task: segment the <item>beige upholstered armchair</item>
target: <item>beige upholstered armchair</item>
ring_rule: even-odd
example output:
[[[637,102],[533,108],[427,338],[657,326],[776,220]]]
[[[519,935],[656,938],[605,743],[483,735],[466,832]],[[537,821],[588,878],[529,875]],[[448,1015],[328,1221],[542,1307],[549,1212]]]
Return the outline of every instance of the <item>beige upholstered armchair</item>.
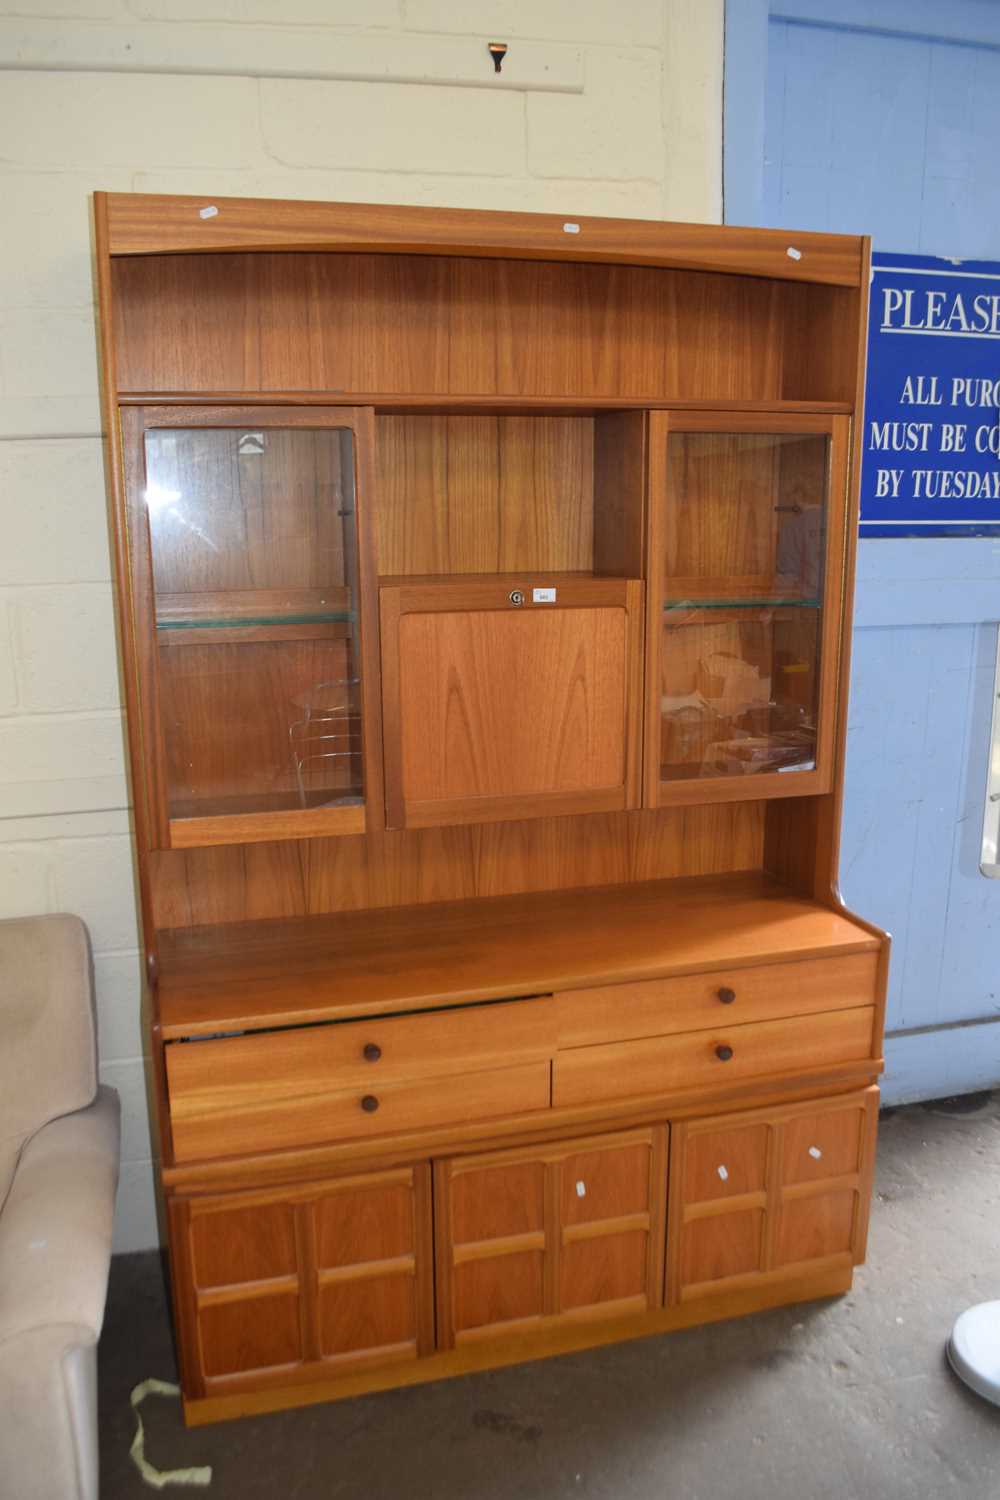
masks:
[[[0,921],[0,1495],[18,1500],[98,1500],[96,1348],[104,1313],[119,1155],[119,1104],[115,1091],[98,1087],[94,1005],[87,931],[78,917],[60,915]]]

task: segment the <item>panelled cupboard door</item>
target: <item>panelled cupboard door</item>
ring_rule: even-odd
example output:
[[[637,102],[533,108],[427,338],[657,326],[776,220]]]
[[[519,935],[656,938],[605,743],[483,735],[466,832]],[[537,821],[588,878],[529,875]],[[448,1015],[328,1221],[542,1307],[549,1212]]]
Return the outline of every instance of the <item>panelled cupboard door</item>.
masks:
[[[477,578],[383,584],[380,595],[386,807],[389,827],[415,827],[623,809],[638,804],[640,754],[642,582],[582,575],[535,575],[528,571],[488,581]]]
[[[812,1269],[858,1264],[864,1257],[877,1121],[878,1091],[874,1086],[861,1092],[769,1110],[684,1122],[672,1128],[670,1211],[666,1301],[672,1304]]]
[[[649,573],[647,612],[646,806],[822,793],[831,788],[842,609],[850,422],[845,415],[653,412],[650,416]]]
[[[437,1162],[435,1168],[436,1279],[438,1347],[445,1349],[473,1340],[519,1333],[564,1320],[623,1317],[661,1306],[666,1184],[666,1126],[657,1126],[617,1134]]]
[[[381,770],[377,753],[377,615],[371,526],[373,417],[368,409],[252,407],[138,407],[121,409],[132,602],[150,826],[155,848],[174,848],[365,832],[367,807],[381,802]]]
[[[188,1396],[212,1394],[232,1386],[293,1383],[416,1357],[433,1348],[430,1168],[422,1165],[321,1183],[273,1190],[175,1198],[170,1203],[171,1245],[178,1290],[184,1388]]]

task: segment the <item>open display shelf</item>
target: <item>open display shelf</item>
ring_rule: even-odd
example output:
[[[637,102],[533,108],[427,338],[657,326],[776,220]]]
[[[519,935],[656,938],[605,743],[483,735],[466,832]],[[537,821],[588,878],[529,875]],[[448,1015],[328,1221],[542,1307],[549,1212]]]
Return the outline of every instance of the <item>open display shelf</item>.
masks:
[[[555,216],[219,199],[207,220],[202,199],[96,194],[103,361],[158,1133],[185,1418],[197,1423],[436,1378],[845,1291],[865,1252],[889,939],[839,902],[837,872],[868,268],[867,241],[833,236],[771,231],[582,219],[571,241]]]

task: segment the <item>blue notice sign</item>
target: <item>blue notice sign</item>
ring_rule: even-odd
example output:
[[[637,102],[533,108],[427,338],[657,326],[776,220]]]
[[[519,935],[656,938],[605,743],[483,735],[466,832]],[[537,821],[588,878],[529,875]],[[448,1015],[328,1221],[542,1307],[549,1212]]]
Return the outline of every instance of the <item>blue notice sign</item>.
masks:
[[[931,257],[878,253],[873,258],[861,500],[861,536],[1000,536],[1000,263],[954,262]]]

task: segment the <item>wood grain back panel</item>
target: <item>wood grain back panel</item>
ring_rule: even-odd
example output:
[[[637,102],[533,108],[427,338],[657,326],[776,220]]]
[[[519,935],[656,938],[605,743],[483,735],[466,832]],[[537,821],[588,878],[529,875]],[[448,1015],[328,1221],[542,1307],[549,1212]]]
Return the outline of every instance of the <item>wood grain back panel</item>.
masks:
[[[159,929],[180,929],[269,918],[288,918],[475,898],[760,869],[762,861],[765,803],[746,802],[644,812],[605,813],[402,831],[384,835],[276,842],[155,852],[149,857],[154,922]]]
[[[782,394],[792,395],[795,399],[808,400],[813,392],[822,392],[826,399],[841,399],[861,407],[857,396],[859,361],[863,373],[866,323],[868,304],[867,273],[864,269],[860,288],[802,285],[789,289],[788,300],[800,306],[785,319],[782,377]]]
[[[315,391],[700,399],[753,400],[780,399],[787,318],[801,317],[800,302],[786,300],[783,281],[638,267],[393,255],[265,254],[119,258],[112,263],[120,391]],[[213,315],[200,322],[207,302]]]
[[[558,571],[590,570],[593,560],[594,419],[589,417],[382,415],[376,417],[379,570],[384,574],[493,573],[525,568]]]

